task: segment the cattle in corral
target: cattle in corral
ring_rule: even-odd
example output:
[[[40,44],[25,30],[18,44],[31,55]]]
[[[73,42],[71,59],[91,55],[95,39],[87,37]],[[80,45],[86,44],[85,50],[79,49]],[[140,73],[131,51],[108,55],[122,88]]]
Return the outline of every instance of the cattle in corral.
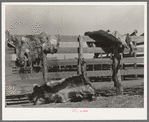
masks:
[[[80,76],[74,76],[66,78],[56,81],[50,81],[39,86],[38,85],[34,86],[33,91],[33,92],[30,98],[34,105],[41,104],[51,103],[56,102],[64,103],[65,102],[76,102],[81,101],[86,99],[87,100],[92,100],[96,98],[96,93],[93,87],[89,84],[85,84],[83,80],[84,80],[82,75],[78,75]]]
[[[40,35],[24,35],[26,36],[12,35],[8,32],[10,31],[6,31],[6,41],[13,42],[13,43],[15,46],[15,51],[17,56],[16,65],[19,67],[27,67],[27,66],[31,67],[35,65],[37,66],[41,66],[42,64],[42,60],[43,56],[42,52],[46,53],[50,53],[52,54],[56,53],[58,48],[59,48],[59,40],[60,36],[49,36],[46,34],[41,33]]]
[[[101,47],[105,53],[110,54],[108,53],[112,53],[114,45],[118,45],[118,49],[119,53],[122,53],[126,47],[127,48],[130,50],[130,54],[132,54],[135,49],[135,48],[134,44],[133,44],[129,34],[120,35],[117,31],[112,32],[112,34],[109,30],[107,31],[99,30],[97,31],[89,32],[85,32],[84,35],[89,37],[94,40],[96,41],[94,42],[87,42],[87,45],[90,47]],[[98,57],[100,53],[95,53],[94,56],[94,58],[98,58]]]

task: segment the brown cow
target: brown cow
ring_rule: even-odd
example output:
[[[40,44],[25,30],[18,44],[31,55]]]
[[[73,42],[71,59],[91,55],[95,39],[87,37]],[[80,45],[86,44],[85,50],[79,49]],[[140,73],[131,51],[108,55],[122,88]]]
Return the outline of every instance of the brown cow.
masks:
[[[62,80],[55,81],[51,81],[43,84],[44,85],[39,86],[37,85],[33,88],[33,92],[30,98],[34,105],[41,104],[51,103],[56,102],[62,102],[60,103],[69,102],[74,102],[81,101],[85,99],[90,100],[92,100],[97,97],[96,96],[94,88],[89,84],[84,84],[84,80],[82,75],[78,75],[80,76],[74,76],[62,79]]]

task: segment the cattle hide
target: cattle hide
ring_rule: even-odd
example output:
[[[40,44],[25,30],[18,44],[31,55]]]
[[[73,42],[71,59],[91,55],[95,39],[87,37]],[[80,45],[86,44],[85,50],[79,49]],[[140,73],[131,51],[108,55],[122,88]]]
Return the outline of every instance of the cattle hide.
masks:
[[[51,81],[43,84],[40,86],[36,85],[33,89],[33,92],[30,98],[34,105],[41,104],[51,103],[56,102],[64,103],[65,102],[74,102],[81,101],[85,99],[90,100],[94,100],[92,99],[96,98],[95,91],[93,87],[89,84],[85,84],[83,80],[84,80],[82,75],[78,75],[80,76],[74,76],[62,79],[62,80],[55,81]]]
[[[89,37],[94,40],[95,40],[94,44],[93,42],[87,42],[87,45],[90,47],[101,47],[105,53],[110,54],[108,53],[113,53],[113,49],[114,45],[118,45],[118,51],[119,53],[123,53],[124,49],[127,48],[130,50],[130,54],[133,54],[133,52],[135,49],[135,48],[134,44],[133,44],[129,34],[120,35],[116,30],[114,33],[110,33],[108,30],[107,32],[102,30],[98,30],[98,31],[89,32],[89,31],[84,33],[84,35]],[[95,53],[94,58],[98,58],[99,54],[100,53]]]

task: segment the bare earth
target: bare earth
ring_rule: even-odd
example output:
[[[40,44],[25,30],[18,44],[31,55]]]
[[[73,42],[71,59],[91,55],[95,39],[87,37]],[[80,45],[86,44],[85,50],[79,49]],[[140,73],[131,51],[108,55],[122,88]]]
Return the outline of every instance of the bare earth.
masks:
[[[53,103],[42,105],[32,105],[32,103],[28,104],[19,105],[7,106],[8,107],[34,108],[71,108],[143,108],[144,106],[144,80],[142,79],[140,80],[133,80],[123,81],[124,91],[124,95],[118,96],[116,95],[114,86],[113,82],[98,82],[92,83],[95,88],[99,94],[96,100],[92,101],[72,102],[64,103]]]

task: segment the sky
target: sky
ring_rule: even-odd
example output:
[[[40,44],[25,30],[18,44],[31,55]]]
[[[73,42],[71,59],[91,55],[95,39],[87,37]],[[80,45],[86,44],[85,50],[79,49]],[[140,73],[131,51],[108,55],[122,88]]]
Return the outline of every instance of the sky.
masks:
[[[36,34],[41,32],[44,31],[48,34],[51,35],[59,34],[64,35],[83,35],[87,31],[105,30],[105,31],[109,29],[111,32],[116,30],[121,34],[132,33],[136,28],[138,31],[138,35],[142,34],[144,31],[144,6],[142,5],[93,5],[95,6],[89,5],[80,5],[82,6],[74,5],[45,5],[47,6],[41,5],[6,5],[5,12],[5,18],[6,28],[8,31],[9,29],[12,34]]]

